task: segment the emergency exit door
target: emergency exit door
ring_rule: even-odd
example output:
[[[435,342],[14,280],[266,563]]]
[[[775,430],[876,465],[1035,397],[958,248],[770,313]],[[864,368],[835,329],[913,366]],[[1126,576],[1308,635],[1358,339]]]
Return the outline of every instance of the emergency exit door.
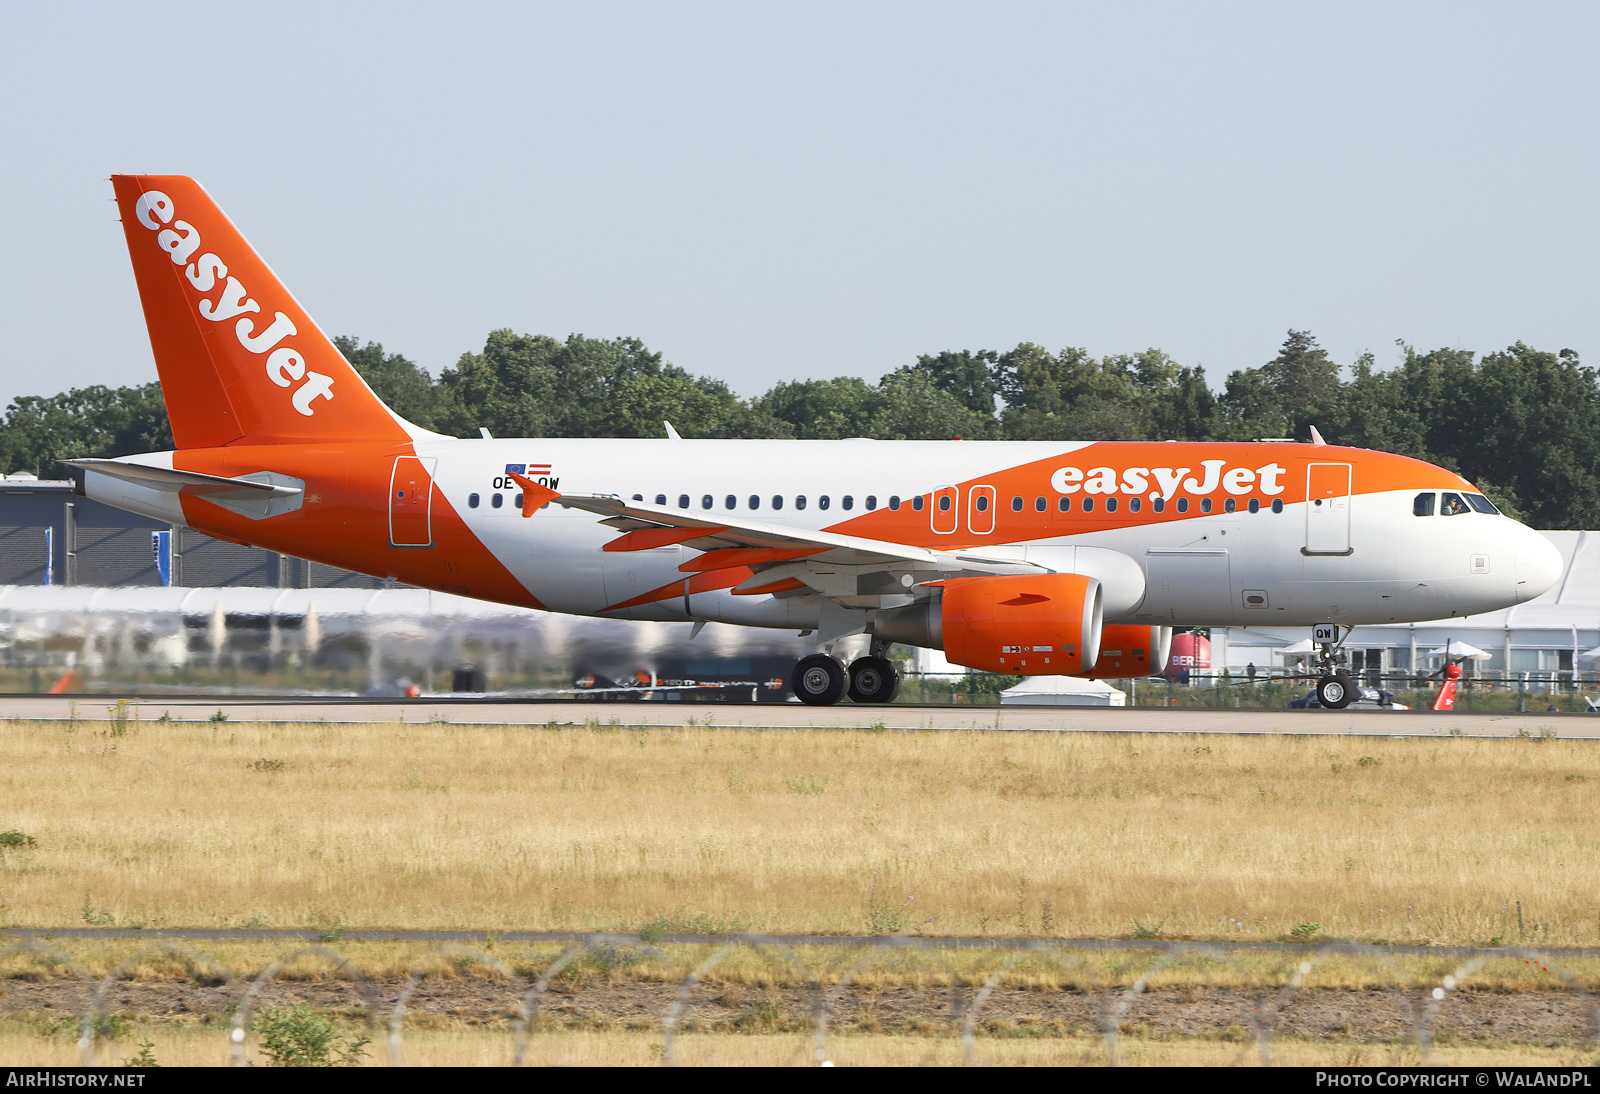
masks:
[[[431,547],[431,504],[433,493],[432,474],[436,459],[404,456],[396,458],[392,472],[389,500],[390,545],[396,547]]]
[[[1347,555],[1351,553],[1350,533],[1351,517],[1351,465],[1347,463],[1314,463],[1307,466],[1306,524],[1304,553],[1310,555]]]

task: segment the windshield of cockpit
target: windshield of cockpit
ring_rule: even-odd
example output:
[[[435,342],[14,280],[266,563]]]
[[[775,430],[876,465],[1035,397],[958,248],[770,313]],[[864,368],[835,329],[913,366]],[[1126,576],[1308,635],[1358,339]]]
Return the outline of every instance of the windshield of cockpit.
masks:
[[[1498,510],[1484,495],[1462,491],[1436,492],[1431,491],[1415,495],[1413,506],[1413,515],[1420,517],[1464,515],[1473,512],[1488,514],[1498,514]]]

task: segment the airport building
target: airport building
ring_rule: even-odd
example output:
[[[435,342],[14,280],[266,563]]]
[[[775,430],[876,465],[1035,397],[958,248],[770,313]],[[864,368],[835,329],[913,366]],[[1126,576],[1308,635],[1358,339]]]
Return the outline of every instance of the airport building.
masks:
[[[75,494],[73,480],[44,480],[25,472],[0,477],[0,585],[132,586],[296,588],[383,588],[382,579],[217,539],[192,530],[171,526]]]
[[[583,620],[491,605],[394,585],[378,578],[218,539],[126,512],[76,494],[71,479],[45,480],[23,473],[0,477],[0,623],[33,631],[45,616],[76,620],[68,629],[110,634],[110,616],[165,618],[150,632],[165,659],[186,658],[177,647],[215,659],[218,627],[227,631],[229,648],[291,652],[304,642],[301,631],[308,616],[327,633],[385,634],[396,653],[411,644],[411,660],[444,666],[468,660],[478,631],[501,645],[505,662],[552,681],[572,672],[633,677],[657,664],[677,675],[712,675],[766,680],[781,673],[778,660],[803,656],[811,648],[792,633],[714,627],[715,641],[690,642],[690,624],[648,624],[617,620]],[[1370,678],[1427,675],[1442,663],[1428,654],[1455,640],[1482,652],[1466,666],[1473,676],[1556,685],[1600,678],[1600,531],[1547,531],[1566,563],[1561,583],[1533,601],[1503,611],[1449,620],[1356,627],[1348,640],[1352,668]],[[1232,627],[1211,630],[1211,673],[1272,675],[1305,671],[1307,632],[1302,628]],[[915,650],[915,672],[963,674],[937,651]],[[434,632],[435,641],[423,642],[400,623],[405,619]],[[267,590],[330,590],[314,596],[280,595]],[[549,658],[534,651],[544,647],[562,652]],[[161,596],[127,595],[142,587]],[[169,637],[187,629],[185,642]]]

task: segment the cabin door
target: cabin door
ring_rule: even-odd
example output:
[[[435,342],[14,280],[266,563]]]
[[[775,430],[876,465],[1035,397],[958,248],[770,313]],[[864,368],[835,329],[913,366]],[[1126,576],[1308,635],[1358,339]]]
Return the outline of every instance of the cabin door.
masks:
[[[1308,465],[1305,540],[1304,553],[1310,555],[1347,555],[1351,553],[1350,533],[1351,517],[1351,465],[1347,463],[1315,463]]]
[[[434,490],[432,476],[436,459],[405,456],[396,458],[392,472],[389,501],[390,545],[396,547],[431,547],[431,503]]]

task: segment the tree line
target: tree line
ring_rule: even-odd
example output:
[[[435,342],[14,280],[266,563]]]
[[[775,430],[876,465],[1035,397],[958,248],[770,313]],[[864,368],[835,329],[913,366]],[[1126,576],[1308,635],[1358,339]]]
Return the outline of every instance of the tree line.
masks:
[[[660,437],[667,420],[685,437],[836,439],[1214,440],[1307,439],[1313,426],[1330,442],[1400,453],[1449,467],[1484,489],[1505,512],[1544,528],[1600,528],[1600,379],[1572,350],[1540,351],[1521,343],[1487,354],[1450,348],[1423,352],[1401,342],[1403,360],[1383,371],[1364,353],[1345,374],[1309,333],[1291,330],[1276,356],[1260,366],[1233,371],[1214,393],[1201,368],[1181,365],[1160,350],[1096,357],[1077,347],[1052,351],[1028,342],[1007,351],[966,350],[924,355],[871,383],[856,377],[780,382],[762,395],[741,400],[720,380],[690,374],[634,338],[551,337],[500,330],[437,376],[375,342],[342,336],[333,341],[395,412],[424,427],[454,436],[551,437]],[[49,476],[60,458],[121,455],[174,447],[158,383],[120,388],[98,386],[13,400],[0,423],[0,467]]]

